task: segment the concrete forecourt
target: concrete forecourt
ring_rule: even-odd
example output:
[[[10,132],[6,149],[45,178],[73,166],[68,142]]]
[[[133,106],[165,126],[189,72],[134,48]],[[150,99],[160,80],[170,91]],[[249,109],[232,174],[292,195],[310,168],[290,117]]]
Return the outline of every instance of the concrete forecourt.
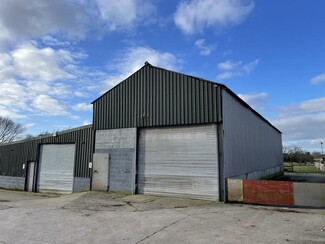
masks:
[[[219,202],[143,195],[129,195],[118,193],[86,192],[64,195],[0,190],[0,243],[140,243],[294,243],[325,243],[325,209],[305,209],[233,204],[224,204]]]

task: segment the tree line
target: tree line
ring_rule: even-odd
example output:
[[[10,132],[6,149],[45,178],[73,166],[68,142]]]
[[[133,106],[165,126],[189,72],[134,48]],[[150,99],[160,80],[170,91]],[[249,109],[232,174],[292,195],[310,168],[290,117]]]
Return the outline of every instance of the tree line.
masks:
[[[59,132],[59,130],[54,132],[44,131],[39,134],[35,136],[29,134],[22,137],[22,135],[26,130],[26,128],[21,124],[14,121],[8,117],[6,117],[0,116],[0,145],[3,144],[19,139],[32,139],[41,136],[46,136],[51,135],[55,132]]]
[[[307,151],[302,150],[300,147],[296,146],[292,146],[288,147],[284,146],[283,149],[283,158],[284,162],[288,162],[305,163],[313,163],[314,161],[314,157],[318,156],[321,154],[318,152],[313,152],[311,153]]]
[[[0,144],[2,144],[7,143],[12,141],[25,132],[26,129],[19,123],[14,122],[13,120],[7,117],[4,117],[0,116]]]

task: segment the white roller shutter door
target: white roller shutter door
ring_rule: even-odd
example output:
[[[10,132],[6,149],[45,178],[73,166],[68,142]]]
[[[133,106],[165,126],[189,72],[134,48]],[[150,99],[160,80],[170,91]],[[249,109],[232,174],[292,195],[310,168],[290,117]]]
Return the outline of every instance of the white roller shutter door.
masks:
[[[140,129],[138,157],[138,193],[146,194],[180,195],[197,198],[210,199],[219,199],[217,141],[216,124],[210,124],[208,125],[175,127],[163,128],[148,128]]]
[[[75,148],[75,144],[47,144],[45,145],[41,145],[40,151],[39,172],[38,190],[41,192],[47,192],[70,193],[73,191],[73,174],[74,168]]]

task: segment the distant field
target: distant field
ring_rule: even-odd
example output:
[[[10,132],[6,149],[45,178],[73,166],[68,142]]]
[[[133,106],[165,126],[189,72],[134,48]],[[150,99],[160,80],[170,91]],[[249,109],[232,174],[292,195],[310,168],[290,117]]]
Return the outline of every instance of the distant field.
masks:
[[[301,173],[323,173],[313,165],[299,165],[296,163],[290,164],[292,163],[284,163],[284,171],[290,172]]]

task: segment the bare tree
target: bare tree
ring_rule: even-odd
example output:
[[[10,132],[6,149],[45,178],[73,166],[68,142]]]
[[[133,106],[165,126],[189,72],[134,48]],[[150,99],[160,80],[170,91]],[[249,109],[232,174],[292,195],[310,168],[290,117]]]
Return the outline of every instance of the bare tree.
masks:
[[[0,116],[0,144],[6,143],[11,141],[13,140],[23,133],[25,130],[25,129],[20,123],[16,123],[11,119],[7,117],[4,117]]]

